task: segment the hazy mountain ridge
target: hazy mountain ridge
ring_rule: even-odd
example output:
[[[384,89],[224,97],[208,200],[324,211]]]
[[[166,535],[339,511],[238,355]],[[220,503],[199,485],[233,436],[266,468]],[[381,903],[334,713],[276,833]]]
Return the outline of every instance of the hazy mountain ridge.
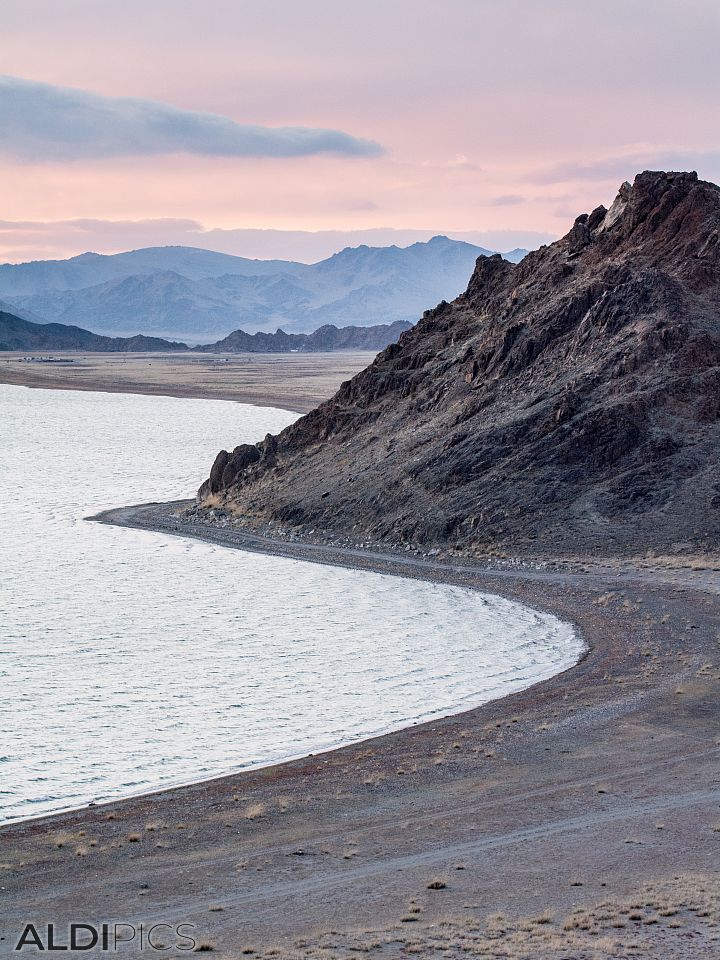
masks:
[[[330,325],[322,327],[310,334],[288,334],[281,330],[271,333],[250,334],[238,329],[219,342],[193,347],[197,351],[213,353],[245,353],[325,352],[342,350],[379,351],[394,341],[412,325],[398,320],[395,324],[340,328]],[[0,351],[37,350],[62,351],[83,350],[91,352],[150,352],[185,351],[190,349],[186,343],[139,335],[128,338],[104,337],[78,327],[59,324],[37,324],[2,310],[0,305]]]
[[[530,254],[516,266],[496,256],[480,258],[466,291],[452,303],[441,303],[329,400],[276,436],[219,454],[199,497],[241,515],[243,522],[396,546],[455,547],[469,551],[501,549],[516,554],[608,554],[718,547],[720,535],[720,189],[693,174],[645,172],[623,186],[612,206],[581,215],[565,238]]]
[[[80,289],[132,276],[171,271],[191,279],[220,276],[225,273],[252,276],[268,275],[279,272],[290,273],[307,269],[307,264],[278,260],[257,260],[197,248],[180,246],[143,248],[116,254],[100,254],[89,252],[64,260],[31,261],[17,264],[0,264],[0,297],[13,297],[30,296],[42,291],[55,291]]]
[[[82,350],[93,352],[115,352],[182,351],[188,349],[186,344],[168,341],[140,335],[129,338],[112,338],[99,335],[75,326],[56,324],[37,324],[0,310],[0,351],[49,350],[53,351]]]
[[[29,311],[43,320],[77,325],[109,335],[131,335],[139,332],[198,341],[224,336],[239,327],[248,332],[273,331],[280,327],[289,332],[308,332],[327,324],[364,326],[414,320],[429,306],[463,290],[478,256],[490,253],[482,247],[438,237],[406,247],[351,247],[311,266],[290,261],[258,261],[189,248],[152,248],[111,256],[85,254],[67,261],[52,261],[0,266],[0,294],[18,314]]]
[[[258,332],[254,334],[249,334],[242,330],[235,331],[222,340],[215,343],[196,348],[204,352],[230,353],[237,352],[279,353],[295,351],[302,352],[319,352],[343,350],[368,350],[379,351],[397,340],[400,335],[412,326],[406,321],[398,321],[389,325],[377,325],[366,327],[349,326],[341,328],[330,325],[323,326],[310,334],[292,334],[279,330],[274,333]]]

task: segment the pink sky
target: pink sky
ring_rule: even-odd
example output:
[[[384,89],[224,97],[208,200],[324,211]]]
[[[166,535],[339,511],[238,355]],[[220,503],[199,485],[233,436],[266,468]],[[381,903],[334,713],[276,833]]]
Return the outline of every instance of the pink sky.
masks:
[[[565,232],[575,215],[612,199],[619,183],[643,168],[697,169],[702,178],[720,180],[719,94],[720,4],[715,0],[443,0],[365,0],[361,5],[329,0],[62,0],[3,0],[0,60],[3,75],[110,97],[155,101],[198,114],[214,114],[241,125],[332,129],[363,143],[344,152],[289,156],[222,155],[222,149],[151,149],[142,138],[66,150],[77,117],[59,113],[47,122],[35,107],[22,108],[16,132],[0,151],[3,202],[0,208],[0,260],[69,256],[90,249],[108,252],[156,243],[187,243],[251,255],[257,237],[243,228],[294,231],[268,235],[258,254],[312,259],[322,247],[297,231],[330,231],[324,247],[338,248],[368,229],[393,228],[399,241],[427,233],[466,234],[490,247],[532,246]],[[365,140],[379,144],[384,152],[363,152]],[[65,138],[63,150],[56,149],[54,137]]]

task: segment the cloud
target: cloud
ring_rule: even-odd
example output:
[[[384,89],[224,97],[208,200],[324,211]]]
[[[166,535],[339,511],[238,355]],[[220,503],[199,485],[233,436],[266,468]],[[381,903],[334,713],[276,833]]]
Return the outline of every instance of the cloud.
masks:
[[[196,220],[176,218],[156,218],[133,221],[82,219],[59,221],[0,221],[0,262],[23,262],[33,259],[62,259],[88,251],[111,253],[151,246],[184,245],[253,258],[266,259],[278,258],[313,262],[324,258],[347,246],[366,244],[373,246],[397,245],[404,246],[419,241],[425,241],[440,233],[490,249],[507,250],[517,247],[535,248],[556,239],[556,235],[527,230],[455,231],[439,228],[422,230],[383,227],[351,230],[290,230],[247,228],[206,228]]]
[[[70,256],[89,251],[100,252],[115,252],[147,246],[158,246],[180,244],[192,245],[203,233],[203,225],[194,220],[178,218],[152,218],[137,220],[108,220],[87,218],[57,221],[28,221],[0,220],[0,260],[18,262],[34,259],[64,259]]]
[[[350,156],[375,156],[384,152],[377,143],[331,129],[297,127],[269,127],[241,124],[221,115],[182,109],[156,101],[134,98],[114,98],[9,76],[0,76],[0,153],[22,160],[70,161],[79,159],[183,153],[205,156],[290,158],[328,153]]]
[[[658,170],[696,170],[702,179],[717,179],[720,175],[720,151],[700,151],[650,150],[603,158],[592,162],[570,161],[532,172],[527,179],[534,184],[551,184],[572,181],[617,181],[632,180],[635,174],[647,169]]]
[[[489,204],[493,206],[512,206],[522,204],[526,199],[524,196],[516,194],[503,194],[490,199]]]

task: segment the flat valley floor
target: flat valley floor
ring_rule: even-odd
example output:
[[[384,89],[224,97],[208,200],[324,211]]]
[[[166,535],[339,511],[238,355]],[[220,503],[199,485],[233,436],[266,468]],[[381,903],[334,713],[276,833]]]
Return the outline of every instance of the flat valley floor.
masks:
[[[286,354],[120,353],[45,352],[38,348],[33,354],[37,359],[27,359],[28,352],[0,352],[0,383],[46,388],[87,390],[232,400],[306,413],[333,394],[343,381],[350,379],[374,359],[374,352],[291,353]]]

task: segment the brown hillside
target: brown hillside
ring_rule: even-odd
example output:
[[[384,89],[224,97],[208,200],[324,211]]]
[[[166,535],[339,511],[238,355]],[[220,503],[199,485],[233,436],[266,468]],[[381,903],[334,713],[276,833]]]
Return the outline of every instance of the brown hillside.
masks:
[[[568,235],[513,265],[496,256],[479,258],[466,292],[451,304],[441,303],[325,403],[275,437],[219,455],[199,495],[202,503],[220,504],[251,522],[270,523],[380,544],[477,549],[500,548],[512,553],[616,553],[720,546],[720,189],[690,173],[645,172],[623,186],[612,206],[578,217]]]

